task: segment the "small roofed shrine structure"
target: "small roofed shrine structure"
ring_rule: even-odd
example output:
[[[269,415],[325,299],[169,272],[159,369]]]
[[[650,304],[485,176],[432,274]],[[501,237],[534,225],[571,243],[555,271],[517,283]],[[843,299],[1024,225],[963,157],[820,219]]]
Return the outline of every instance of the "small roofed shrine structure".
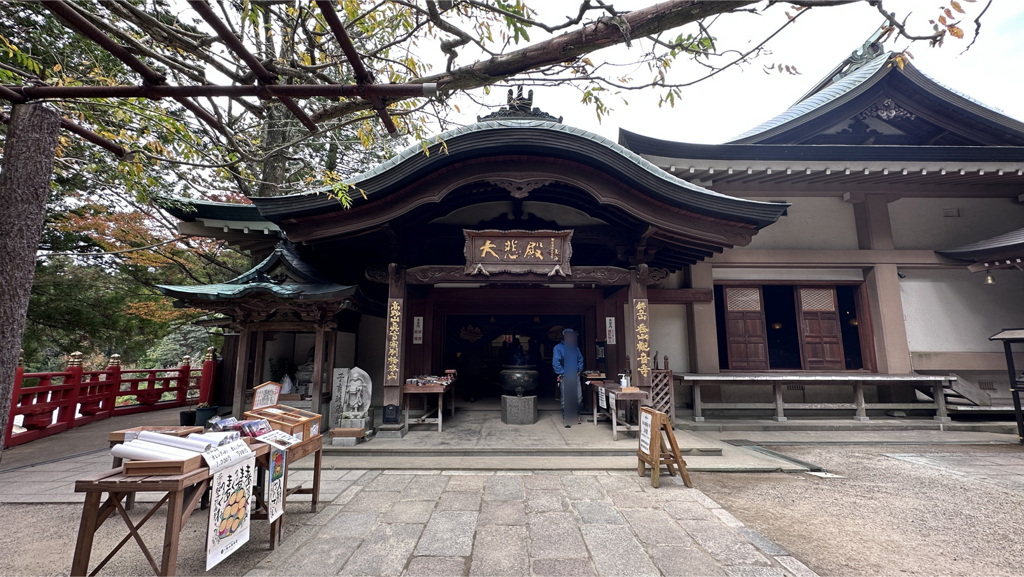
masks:
[[[501,367],[518,362],[538,367],[541,394],[554,396],[555,384],[550,357],[564,327],[578,330],[586,367],[611,375],[630,371],[638,383],[648,379],[656,351],[684,362],[688,350],[687,324],[697,310],[712,307],[712,290],[694,289],[688,267],[732,247],[747,245],[759,231],[785,215],[787,203],[747,200],[717,193],[665,172],[633,152],[605,138],[570,126],[532,106],[532,99],[509,91],[509,106],[470,125],[445,132],[425,146],[414,146],[347,182],[354,203],[347,210],[330,191],[252,199],[253,206],[187,201],[172,210],[181,221],[181,232],[225,239],[268,259],[246,274],[223,285],[160,287],[164,293],[192,306],[222,313],[238,335],[234,389],[237,414],[247,389],[271,376],[271,358],[299,365],[307,345],[313,345],[312,369],[322,386],[311,387],[314,409],[327,409],[330,368],[360,366],[373,379],[373,408],[401,404],[401,386],[409,378],[458,370],[460,395],[476,399],[498,394]],[[650,316],[637,322],[637,306]],[[314,344],[302,331],[313,331]]]
[[[238,332],[237,338],[229,339],[232,354],[233,375],[228,375],[233,382],[246,384],[234,387],[233,406],[243,406],[245,391],[263,382],[263,364],[268,364],[266,332],[304,333],[313,335],[309,355],[313,366],[324,366],[326,371],[310,371],[308,383],[313,407],[318,410],[325,375],[333,373],[334,354],[337,331],[340,325],[353,322],[359,311],[373,310],[380,314],[380,310],[361,296],[358,287],[342,285],[326,279],[299,258],[289,240],[280,240],[267,257],[249,271],[224,283],[188,286],[157,286],[163,293],[176,299],[178,304],[221,314],[232,321],[232,327]]]

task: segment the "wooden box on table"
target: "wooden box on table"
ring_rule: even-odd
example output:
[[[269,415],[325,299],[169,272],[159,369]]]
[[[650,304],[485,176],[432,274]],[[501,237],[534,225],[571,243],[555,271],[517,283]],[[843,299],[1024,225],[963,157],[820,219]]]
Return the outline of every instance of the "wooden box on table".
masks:
[[[244,413],[244,417],[249,420],[266,419],[273,429],[282,431],[303,440],[307,440],[320,434],[321,415],[285,405],[280,404],[251,410]]]

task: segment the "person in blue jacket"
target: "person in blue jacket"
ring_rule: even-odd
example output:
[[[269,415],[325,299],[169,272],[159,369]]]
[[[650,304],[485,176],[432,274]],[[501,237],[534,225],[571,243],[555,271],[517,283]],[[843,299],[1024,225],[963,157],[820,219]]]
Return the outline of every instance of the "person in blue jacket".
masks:
[[[578,348],[578,333],[571,328],[565,328],[563,332],[563,341],[555,346],[553,350],[553,370],[558,376],[560,386],[566,371],[566,361],[570,360],[570,371],[572,366],[571,357],[575,357],[576,373],[582,373],[584,365],[582,352]],[[576,393],[577,421],[582,413],[582,379],[576,378]],[[560,397],[563,420],[565,419],[565,387],[559,386]]]

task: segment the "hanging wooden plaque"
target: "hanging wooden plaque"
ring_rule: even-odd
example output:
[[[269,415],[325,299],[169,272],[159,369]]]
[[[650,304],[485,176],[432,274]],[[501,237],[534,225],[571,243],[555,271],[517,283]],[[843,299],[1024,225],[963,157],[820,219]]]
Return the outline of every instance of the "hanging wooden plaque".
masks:
[[[488,276],[493,273],[534,273],[555,276],[567,277],[573,274],[570,267],[572,230],[562,231],[526,231],[514,230],[510,231],[488,230],[480,231],[464,230],[466,241],[464,249],[466,260],[465,274]]]

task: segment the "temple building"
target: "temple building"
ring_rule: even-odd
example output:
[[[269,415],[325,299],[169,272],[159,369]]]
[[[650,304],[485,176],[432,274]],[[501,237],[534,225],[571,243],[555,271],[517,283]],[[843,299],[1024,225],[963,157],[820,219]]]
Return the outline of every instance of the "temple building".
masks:
[[[329,406],[331,374],[336,367],[362,367],[373,381],[373,407],[401,404],[401,386],[409,377],[458,370],[460,397],[481,398],[501,394],[496,382],[510,344],[540,369],[540,393],[554,394],[549,358],[563,328],[577,329],[586,366],[610,375],[629,372],[642,385],[654,360],[668,357],[677,376],[675,400],[679,421],[694,413],[686,375],[873,375],[950,374],[995,400],[1009,396],[1002,354],[987,338],[1005,327],[1024,326],[1019,265],[1024,221],[1024,125],[928,78],[902,58],[869,41],[788,110],[726,144],[706,145],[657,140],[622,129],[618,143],[568,125],[510,94],[508,107],[432,140],[428,151],[417,145],[349,181],[354,206],[346,210],[331,191],[252,200],[252,206],[193,201],[168,209],[181,220],[181,233],[224,239],[262,259],[254,269],[225,284],[160,287],[184,305],[219,313],[229,335],[223,352],[233,384],[235,411],[240,412],[247,390],[294,365],[316,411]],[[741,408],[773,396],[748,383],[723,381],[705,389],[704,399]],[[787,401],[831,403],[835,393],[797,386],[785,390]],[[914,399],[915,389],[888,390],[880,384],[868,399]],[[649,310],[649,337],[638,332],[637,303]]]

